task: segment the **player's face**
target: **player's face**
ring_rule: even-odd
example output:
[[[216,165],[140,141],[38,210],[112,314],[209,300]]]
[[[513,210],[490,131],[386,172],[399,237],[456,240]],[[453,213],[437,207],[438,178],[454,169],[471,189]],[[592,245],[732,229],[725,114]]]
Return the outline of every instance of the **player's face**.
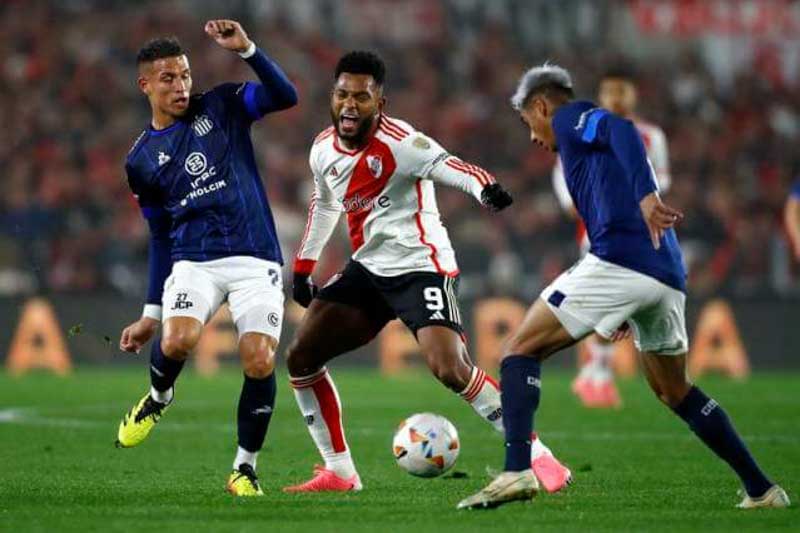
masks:
[[[530,130],[530,138],[533,143],[538,145],[543,148],[552,151],[556,150],[555,136],[552,125],[553,114],[555,110],[554,106],[543,97],[533,97],[529,103],[520,111],[522,121],[527,125]]]
[[[633,114],[636,106],[637,98],[637,91],[635,86],[630,80],[618,78],[606,78],[601,81],[598,94],[598,98],[600,105],[614,113],[624,117],[628,117]]]
[[[333,125],[340,138],[354,144],[359,144],[366,136],[383,108],[385,101],[381,87],[377,85],[371,75],[360,74],[342,73],[336,81],[331,96],[331,117]]]
[[[138,82],[141,90],[147,95],[154,111],[173,117],[179,117],[185,114],[188,109],[192,80],[188,60],[189,59],[184,55],[159,59],[147,64],[142,65]]]

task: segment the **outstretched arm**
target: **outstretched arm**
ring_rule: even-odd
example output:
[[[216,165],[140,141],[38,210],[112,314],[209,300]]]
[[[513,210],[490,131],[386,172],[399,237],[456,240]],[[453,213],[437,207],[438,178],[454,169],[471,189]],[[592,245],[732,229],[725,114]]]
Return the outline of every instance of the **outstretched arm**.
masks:
[[[222,47],[236,52],[248,63],[257,75],[261,83],[247,82],[237,91],[249,116],[254,120],[258,120],[268,113],[289,108],[297,104],[298,96],[294,86],[279,66],[273,61],[251,41],[239,23],[232,20],[214,20],[206,22],[205,29],[206,33],[216,41]]]
[[[415,176],[434,181],[460,190],[471,195],[487,208],[493,211],[499,211],[510,205],[513,201],[511,195],[500,186],[492,174],[480,167],[463,161],[451,155],[429,137],[417,133],[407,140],[409,153],[415,163]]]

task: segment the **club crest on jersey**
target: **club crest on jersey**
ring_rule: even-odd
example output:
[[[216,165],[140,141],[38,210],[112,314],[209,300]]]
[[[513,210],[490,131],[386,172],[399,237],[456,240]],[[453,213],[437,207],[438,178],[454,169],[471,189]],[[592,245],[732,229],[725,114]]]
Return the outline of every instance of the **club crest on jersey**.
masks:
[[[198,115],[195,119],[192,125],[193,130],[198,137],[204,136],[210,132],[213,128],[213,122],[205,115]]]
[[[381,156],[379,155],[368,155],[366,159],[367,166],[373,177],[377,179],[381,176],[383,168]]]

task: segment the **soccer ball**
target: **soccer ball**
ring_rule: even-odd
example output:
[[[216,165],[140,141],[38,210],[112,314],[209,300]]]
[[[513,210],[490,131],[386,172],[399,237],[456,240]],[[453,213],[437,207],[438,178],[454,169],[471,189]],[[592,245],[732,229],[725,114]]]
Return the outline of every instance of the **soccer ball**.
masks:
[[[437,477],[452,467],[456,461],[460,450],[460,444],[457,431],[453,424],[444,417],[431,413],[422,413],[413,415],[402,422],[395,433],[393,440],[393,453],[398,465],[410,474],[421,477]]]

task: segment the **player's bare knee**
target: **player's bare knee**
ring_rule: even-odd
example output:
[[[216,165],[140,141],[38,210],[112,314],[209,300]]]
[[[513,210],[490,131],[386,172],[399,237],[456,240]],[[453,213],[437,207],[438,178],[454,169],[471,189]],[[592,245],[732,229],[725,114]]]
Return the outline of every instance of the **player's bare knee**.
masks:
[[[199,340],[199,335],[190,330],[180,328],[176,328],[169,331],[165,331],[161,341],[161,348],[166,357],[173,359],[182,360],[187,358],[189,354],[194,348]]]
[[[286,355],[286,363],[290,376],[295,377],[300,377],[309,375],[320,369],[322,365],[316,365],[313,360],[314,359],[311,350],[307,349],[298,339],[294,339],[287,350]]]
[[[263,334],[251,333],[247,333],[240,340],[239,345],[240,355],[244,372],[249,377],[260,379],[267,377],[274,371],[275,361],[275,350],[277,341]]]

